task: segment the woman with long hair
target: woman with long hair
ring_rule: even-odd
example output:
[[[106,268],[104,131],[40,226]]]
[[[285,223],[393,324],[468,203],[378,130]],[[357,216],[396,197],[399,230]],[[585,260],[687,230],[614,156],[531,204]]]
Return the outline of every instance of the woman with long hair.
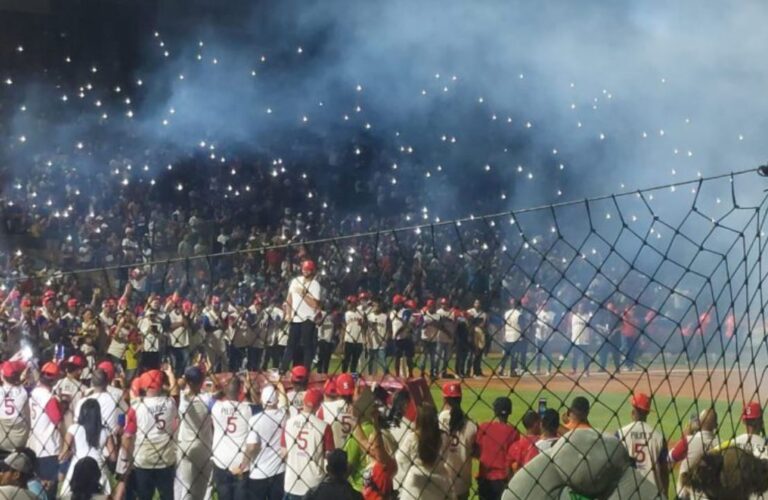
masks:
[[[108,478],[108,471],[103,451],[106,447],[110,460],[114,461],[116,457],[116,448],[108,430],[103,426],[99,403],[94,399],[85,399],[81,407],[78,422],[70,426],[65,437],[63,450],[60,456],[60,461],[65,461],[71,457],[71,463],[61,491],[61,497],[69,494],[72,490],[70,482],[73,476],[76,464],[85,457],[90,457],[95,460],[101,472],[99,480],[105,494],[110,494],[110,484]]]
[[[477,432],[477,425],[469,419],[461,407],[462,397],[461,383],[457,382],[447,382],[442,389],[442,393],[444,400],[444,406],[438,418],[442,430],[448,434],[449,445],[446,451],[446,464],[452,475],[452,487],[458,499],[462,500],[468,498],[472,480],[472,458],[474,454]]]
[[[397,453],[405,443],[408,436],[413,433],[413,423],[405,416],[407,408],[411,401],[410,393],[405,389],[401,389],[394,394],[392,398],[392,402],[385,419],[382,433],[385,446],[388,452],[392,456],[397,457]],[[399,465],[393,480],[394,488],[399,489],[404,480],[407,469]]]
[[[435,500],[455,497],[451,487],[450,472],[445,461],[445,455],[449,443],[446,434],[441,431],[439,423],[437,410],[433,405],[425,404],[419,407],[414,432],[406,437],[402,445],[398,448],[397,455],[398,468],[405,470],[405,478],[400,488],[400,499],[418,499]]]

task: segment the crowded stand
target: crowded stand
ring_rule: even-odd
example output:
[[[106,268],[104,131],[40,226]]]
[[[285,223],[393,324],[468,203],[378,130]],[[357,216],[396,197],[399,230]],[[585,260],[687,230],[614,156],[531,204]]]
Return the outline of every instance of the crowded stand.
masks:
[[[429,69],[428,82],[382,103],[388,91],[335,74],[324,93],[307,84],[328,54],[283,37],[283,27],[266,29],[261,52],[250,53],[251,32],[188,37],[182,20],[166,33],[148,29],[143,16],[162,18],[139,5],[112,34],[86,32],[75,18],[18,22],[0,19],[0,137],[7,141],[0,162],[0,499],[277,500],[512,499],[759,499],[767,492],[768,456],[760,391],[765,329],[752,270],[758,267],[764,203],[742,204],[734,188],[751,170],[629,192],[577,201],[559,201],[598,193],[577,165],[611,135],[611,90],[584,101],[568,95],[568,110],[601,117],[596,125],[581,116],[572,127],[590,131],[589,149],[556,145],[522,109],[504,115],[463,76]],[[675,149],[673,176],[683,171],[694,152]],[[532,77],[514,71],[521,96]],[[94,20],[109,16],[92,5]],[[127,53],[141,59],[120,65]]]

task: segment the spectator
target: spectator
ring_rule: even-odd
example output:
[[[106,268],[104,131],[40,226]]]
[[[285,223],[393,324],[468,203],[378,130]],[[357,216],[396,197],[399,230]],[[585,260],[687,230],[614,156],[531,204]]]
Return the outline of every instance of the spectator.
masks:
[[[635,468],[641,472],[645,478],[657,486],[662,497],[666,497],[669,486],[669,473],[667,465],[667,450],[666,441],[662,433],[647,423],[647,418],[651,408],[651,400],[648,395],[638,392],[632,396],[631,401],[633,423],[629,424],[618,431],[616,437],[623,443],[634,462]]]
[[[529,455],[526,459],[526,463],[540,453],[553,447],[560,438],[559,429],[560,431],[560,418],[558,414],[554,409],[548,408],[543,413],[541,420],[541,425],[542,433],[539,439],[530,451]]]
[[[65,436],[63,448],[59,458],[60,462],[66,462],[71,460],[61,492],[62,497],[72,492],[70,482],[73,476],[75,466],[80,459],[90,457],[96,461],[100,471],[99,480],[104,492],[109,493],[111,489],[104,451],[106,448],[107,454],[113,461],[116,456],[116,448],[108,429],[104,426],[98,401],[93,398],[84,402],[80,410],[77,422],[69,427]]]
[[[282,500],[284,493],[284,481],[285,465],[279,453],[280,447],[280,441],[288,415],[288,403],[280,382],[277,387],[270,384],[264,387],[261,392],[261,401],[264,406],[264,411],[253,416],[249,423],[249,432],[246,443],[247,447],[246,455],[251,458],[249,479],[248,484],[249,498],[256,500]]]
[[[111,496],[103,494],[103,486],[99,479],[101,474],[99,466],[96,460],[91,457],[85,457],[74,463],[74,471],[70,482],[71,486],[71,494],[62,498],[70,500],[107,500]]]
[[[590,406],[588,400],[582,396],[577,396],[572,401],[570,406],[562,417],[562,421],[563,429],[561,429],[561,434],[565,434],[566,432],[578,429],[591,429],[592,427],[588,420],[590,410]]]
[[[461,407],[462,396],[461,385],[457,382],[449,382],[443,385],[442,392],[444,400],[444,406],[439,415],[441,430],[447,434],[449,439],[449,445],[446,451],[445,459],[451,477],[456,476],[452,488],[453,492],[459,500],[464,500],[468,498],[472,480],[471,470],[472,466],[472,458],[475,454],[475,445],[477,434],[477,427],[475,423],[468,419]]]
[[[396,392],[392,397],[392,401],[384,425],[383,433],[385,444],[390,455],[397,457],[397,453],[400,447],[413,432],[413,425],[411,421],[407,419],[405,415],[407,408],[411,401],[411,396],[407,390],[401,389]],[[406,469],[398,464],[393,483],[395,489],[399,490],[405,478]]]
[[[286,373],[289,363],[296,365],[302,365],[310,369],[314,356],[317,339],[317,332],[315,322],[322,309],[323,290],[319,282],[316,278],[316,266],[313,260],[304,260],[301,265],[301,275],[293,279],[289,285],[286,301],[288,308],[288,320],[290,324],[288,343],[280,368],[281,373]]]
[[[39,500],[46,500],[49,498],[45,488],[41,480],[34,471],[36,471],[39,466],[37,456],[33,450],[27,447],[22,447],[17,450],[17,452],[25,455],[30,462],[33,472],[27,483],[27,489]],[[55,489],[53,494],[50,498],[55,499],[56,497]]]
[[[454,493],[451,487],[455,473],[449,470],[445,461],[445,457],[448,445],[448,439],[441,431],[436,408],[428,403],[419,407],[414,432],[407,436],[402,446],[398,449],[397,458],[398,468],[404,468],[406,472],[404,480],[400,489],[400,495],[403,500],[427,498],[454,498]]]
[[[541,429],[541,417],[536,411],[528,410],[523,417],[522,422],[527,433],[514,443],[512,445],[509,451],[509,461],[513,474],[521,468],[530,460],[529,456],[531,449],[535,448],[535,443],[540,439]]]
[[[504,352],[498,368],[498,372],[499,376],[513,376],[519,374],[518,367],[518,363],[522,354],[521,349],[525,342],[522,335],[522,329],[521,320],[522,312],[515,298],[509,300],[510,307],[504,314]],[[508,360],[509,364],[509,371],[505,373],[505,366]]]
[[[691,496],[691,489],[685,486],[682,479],[691,467],[695,465],[705,453],[718,447],[720,442],[715,432],[717,428],[717,413],[711,408],[701,412],[697,418],[691,420],[682,437],[669,453],[669,460],[674,463],[680,463],[679,470],[679,480],[677,486],[677,493],[678,497],[686,498]]]
[[[329,453],[326,460],[326,475],[322,482],[310,490],[303,499],[308,500],[323,500],[327,499],[348,500],[360,500],[364,497],[351,486],[347,480],[348,470],[346,453],[342,450],[336,449]]]
[[[342,332],[343,357],[341,370],[345,372],[358,373],[358,362],[363,352],[364,342],[363,344],[366,328],[366,319],[357,307],[357,296],[351,295],[346,298],[348,308],[344,316],[344,322],[342,328]]]
[[[0,498],[12,500],[36,500],[37,497],[30,492],[27,488],[27,484],[34,474],[33,467],[27,456],[22,453],[16,452],[11,452],[0,464]]]
[[[493,402],[493,408],[495,420],[480,424],[476,438],[476,455],[479,461],[478,480],[478,494],[481,500],[499,500],[510,476],[510,470],[508,458],[511,446],[521,438],[514,426],[507,423],[512,410],[512,404],[509,398],[499,397]]]

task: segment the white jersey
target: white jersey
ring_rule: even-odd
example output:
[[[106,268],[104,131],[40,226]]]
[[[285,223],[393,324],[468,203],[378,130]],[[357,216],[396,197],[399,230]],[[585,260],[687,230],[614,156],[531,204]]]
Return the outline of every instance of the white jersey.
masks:
[[[312,488],[318,485],[325,475],[325,452],[333,449],[333,437],[329,425],[312,414],[300,413],[287,421],[281,442],[281,446],[287,450],[284,491],[288,494],[303,496]]]
[[[444,410],[439,415],[439,420],[441,428],[448,436],[448,445],[445,454],[445,461],[452,478],[453,482],[452,486],[457,495],[462,495],[469,492],[472,481],[472,455],[478,429],[476,424],[467,418],[463,430],[454,435],[448,435],[450,418],[450,411]]]
[[[347,310],[344,315],[344,343],[363,343],[363,333],[364,317],[358,310]]]
[[[253,415],[249,403],[227,400],[216,401],[211,410],[211,417],[213,424],[213,443],[212,448],[213,454],[212,459],[215,466],[221,469],[228,469],[240,466],[243,460],[249,428],[249,421]]]
[[[29,396],[29,403],[31,426],[31,431],[28,439],[27,446],[34,451],[38,458],[58,456],[61,450],[61,434],[57,426],[61,421],[61,415],[58,401],[48,387],[39,386],[32,390]]]
[[[308,279],[302,276],[298,276],[291,281],[288,290],[288,297],[290,298],[291,310],[291,322],[298,323],[308,321],[313,321],[319,310],[309,305],[304,297],[310,296],[317,301],[322,301],[323,291],[321,286],[317,279],[313,278]]]
[[[118,403],[110,393],[106,392],[102,392],[92,394],[81,399],[75,404],[74,417],[75,421],[78,421],[80,412],[84,401],[91,399],[96,400],[100,407],[101,416],[103,425],[109,432],[114,433],[118,431],[118,415],[122,412],[118,407]]]
[[[573,312],[571,314],[571,342],[575,345],[589,345],[591,341],[591,328],[588,323],[592,315]]]
[[[768,459],[768,439],[764,436],[752,434],[742,434],[730,440],[722,445],[723,447],[728,446],[735,446],[752,453],[757,457],[763,459]]]
[[[520,340],[522,336],[522,332],[520,324],[521,318],[521,310],[517,308],[511,308],[504,313],[504,338],[505,342],[516,342]]]
[[[286,346],[288,341],[287,327],[286,329],[283,324],[284,316],[282,309],[276,306],[267,307],[267,341],[268,345],[275,345]]]
[[[134,458],[135,467],[150,469],[167,468],[175,465],[176,457],[176,446],[174,438],[174,433],[177,416],[176,404],[172,398],[164,396],[137,398],[133,403],[128,413],[125,433],[135,435]]]
[[[335,448],[343,448],[356,423],[356,420],[352,413],[352,409],[345,400],[341,399],[323,402],[317,414],[317,416],[330,425],[333,435]]]
[[[433,342],[437,341],[440,325],[441,317],[438,312],[433,312],[425,311],[422,316],[424,324],[421,335],[422,340]]]
[[[259,446],[259,452],[252,460],[249,478],[255,480],[273,477],[285,471],[285,465],[280,454],[280,446],[281,438],[288,415],[284,408],[275,409],[267,408],[262,412],[252,417],[249,422],[249,429],[246,444]]]
[[[650,424],[638,421],[621,428],[617,433],[617,437],[623,444],[634,461],[636,469],[647,479],[657,485],[662,485],[659,465],[667,462],[667,449],[663,435]]]
[[[379,349],[384,347],[387,339],[387,315],[382,312],[378,313],[369,312],[367,318],[368,324],[367,335],[368,347],[372,349]]]
[[[318,330],[318,340],[330,343],[333,339],[334,328],[333,315],[329,313],[324,316]]]
[[[26,446],[30,428],[28,400],[28,395],[24,387],[11,385],[7,383],[3,383],[0,387],[0,398],[2,401],[2,407],[0,410],[0,449],[8,451],[12,451],[19,447]]]
[[[190,342],[190,327],[180,326],[171,329],[169,336],[169,343],[171,347],[178,348],[188,347]],[[185,317],[181,311],[173,310],[169,313],[169,318],[171,325],[176,324],[182,324],[185,318]],[[190,319],[189,323],[192,323]]]

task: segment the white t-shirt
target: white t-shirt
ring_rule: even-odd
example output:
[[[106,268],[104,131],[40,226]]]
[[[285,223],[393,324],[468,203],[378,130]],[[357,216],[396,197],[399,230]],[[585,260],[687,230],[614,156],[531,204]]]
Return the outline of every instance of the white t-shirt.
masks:
[[[268,346],[275,345],[286,346],[288,341],[288,336],[287,329],[282,324],[284,317],[283,310],[279,307],[273,305],[267,309],[268,318],[267,337]]]
[[[635,462],[635,468],[647,479],[657,485],[662,485],[659,465],[667,461],[667,449],[663,435],[650,424],[638,421],[627,425],[617,432],[617,437],[623,444],[631,457]]]
[[[99,435],[99,447],[93,447],[88,444],[85,428],[78,424],[73,424],[68,428],[67,433],[73,437],[73,445],[72,450],[73,454],[72,459],[73,464],[83,458],[87,457],[94,458],[101,469],[105,463],[105,459],[103,451],[106,446],[109,435],[107,429],[102,429]]]
[[[553,331],[553,325],[555,316],[554,312],[542,308],[537,314],[535,332],[536,339],[542,341],[548,340]]]
[[[588,324],[591,315],[572,312],[571,315],[571,342],[575,345],[588,345],[591,341],[591,329]]]
[[[344,343],[363,343],[363,316],[358,310],[349,310],[345,312],[344,319],[345,323],[344,328]]]
[[[398,311],[394,310],[390,311],[389,315],[391,323],[392,334],[395,339],[401,339],[408,338],[410,332],[407,327],[407,324],[405,320],[405,308]]]
[[[314,415],[304,413],[288,418],[280,445],[287,450],[284,489],[285,493],[302,496],[320,483],[325,475],[324,467],[325,463],[325,452],[333,449],[333,436],[329,425]]]
[[[58,406],[58,403],[50,390],[47,387],[39,386],[31,391],[29,398],[29,402],[31,425],[31,430],[27,444],[27,446],[35,452],[38,458],[58,456],[61,450],[61,435],[58,429],[58,422],[53,424],[46,409],[51,404]]]
[[[379,349],[385,346],[387,334],[387,315],[383,312],[378,313],[370,312],[367,317],[368,323],[367,335],[369,348],[374,349]]]
[[[179,429],[177,439],[180,453],[189,454],[202,450],[211,450],[213,437],[213,430],[210,412],[211,398],[210,394],[203,393],[192,396],[185,391],[179,395]]]
[[[148,316],[144,316],[139,320],[138,327],[142,335],[144,352],[158,352],[160,349],[161,341],[163,333],[163,327],[160,319],[161,317],[157,312],[154,316],[155,320],[153,322]]]
[[[175,402],[172,398],[164,396],[149,397],[139,398],[133,401],[126,420],[126,433],[135,435],[134,458],[135,467],[150,469],[164,468],[174,466],[176,459],[176,445],[174,437],[174,432],[177,421],[177,410]]]
[[[213,424],[213,452],[212,459],[215,466],[221,469],[228,469],[240,466],[243,460],[249,428],[249,421],[253,415],[249,403],[227,400],[216,401],[211,410],[211,417]]]
[[[280,443],[284,425],[287,418],[287,413],[285,409],[279,409],[267,408],[262,412],[252,417],[249,422],[249,430],[246,445],[259,444],[259,451],[252,461],[249,479],[263,479],[273,477],[285,471],[285,465],[280,455]]]
[[[169,342],[171,347],[180,348],[189,346],[189,340],[190,332],[188,327],[180,326],[174,329],[171,329],[169,336]],[[178,323],[182,323],[184,319],[184,316],[182,312],[173,309],[169,314],[169,319],[171,324]]]
[[[439,415],[439,420],[441,428],[448,436],[448,446],[446,450],[445,459],[446,465],[454,481],[452,485],[454,492],[459,495],[469,492],[472,482],[472,455],[478,429],[476,424],[467,418],[464,428],[460,432],[455,435],[448,435],[450,416],[450,411],[444,409]]]
[[[504,313],[504,338],[505,342],[516,342],[520,340],[522,336],[522,331],[520,326],[521,314],[521,310],[517,308],[511,308]]]
[[[351,408],[344,399],[335,399],[337,400],[323,402],[317,414],[317,416],[330,425],[333,435],[335,448],[342,448],[345,444],[355,425],[356,421]]]
[[[303,289],[306,288],[306,294],[318,301],[322,301],[323,291],[321,286],[317,279],[312,278],[308,279],[302,276],[298,276],[290,282],[288,293],[290,298],[292,322],[297,323],[308,321],[314,321],[315,317],[320,310],[310,306],[305,299]]]
[[[97,401],[100,407],[101,416],[103,425],[108,431],[113,433],[118,430],[118,416],[121,412],[118,407],[118,405],[113,396],[107,392],[101,392],[92,394],[81,399],[75,404],[74,417],[76,422],[79,417],[80,411],[85,400],[93,399]]]

